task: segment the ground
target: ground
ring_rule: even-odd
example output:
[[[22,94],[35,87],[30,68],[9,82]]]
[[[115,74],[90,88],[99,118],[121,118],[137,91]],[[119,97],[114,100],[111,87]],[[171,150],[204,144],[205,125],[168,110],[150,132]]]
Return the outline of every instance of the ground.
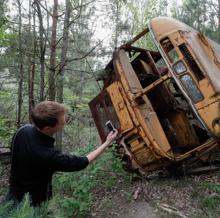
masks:
[[[86,218],[143,218],[170,218],[180,217],[184,218],[189,217],[197,218],[198,217],[203,218],[207,217],[220,218],[220,212],[219,206],[220,202],[220,172],[215,172],[213,173],[209,173],[198,175],[192,175],[175,177],[169,176],[162,177],[158,174],[152,175],[149,177],[142,177],[138,175],[134,175],[131,182],[124,182],[123,178],[118,178],[116,183],[107,188],[97,187],[93,192],[94,199],[92,208]],[[2,165],[0,181],[1,185],[0,190],[0,202],[6,192],[8,183],[8,176],[9,166]]]
[[[215,173],[210,174],[183,176],[177,178],[169,177],[162,178],[158,176],[154,176],[153,178],[137,178],[129,185],[125,185],[118,183],[113,186],[110,192],[106,192],[104,191],[96,193],[96,197],[93,206],[92,211],[89,217],[94,218],[99,218],[103,217],[110,218],[114,217],[127,218],[155,218],[180,217],[184,218],[189,217],[220,217],[219,209],[216,210],[220,201],[220,197],[219,192],[217,192],[210,190],[209,185],[219,185],[220,179],[220,173],[215,172]]]
[[[125,190],[121,189],[117,191],[113,191],[112,193],[105,193],[105,197],[96,198],[96,199],[93,206],[92,211],[89,217],[92,218],[99,218],[103,217],[110,218],[114,217],[117,218],[134,218],[132,217],[139,218],[155,218],[160,217],[156,209],[143,199],[138,199],[134,200],[133,197],[130,192],[132,190],[128,187],[126,187]]]

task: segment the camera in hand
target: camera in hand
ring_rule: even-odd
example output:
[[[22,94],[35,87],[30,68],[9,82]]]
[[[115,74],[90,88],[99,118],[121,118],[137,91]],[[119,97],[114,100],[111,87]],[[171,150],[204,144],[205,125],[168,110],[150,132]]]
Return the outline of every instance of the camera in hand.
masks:
[[[109,131],[109,132],[114,131],[116,131],[113,129],[115,129],[113,125],[110,120],[105,123],[105,124],[107,127]]]

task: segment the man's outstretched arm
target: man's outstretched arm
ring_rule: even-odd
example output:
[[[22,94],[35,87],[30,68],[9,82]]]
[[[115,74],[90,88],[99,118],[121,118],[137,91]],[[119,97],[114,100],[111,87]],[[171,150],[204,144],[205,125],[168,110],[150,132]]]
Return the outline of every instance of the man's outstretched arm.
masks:
[[[89,161],[90,164],[93,161],[103,153],[106,149],[106,148],[110,146],[115,139],[118,133],[118,132],[115,128],[115,130],[110,132],[107,137],[105,142],[100,146],[96,149],[88,154],[87,157]]]

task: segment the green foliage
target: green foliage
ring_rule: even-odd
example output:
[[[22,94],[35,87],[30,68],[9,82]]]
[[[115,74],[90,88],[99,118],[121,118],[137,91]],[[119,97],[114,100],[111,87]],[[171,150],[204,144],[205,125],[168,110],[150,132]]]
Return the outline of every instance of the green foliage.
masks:
[[[202,200],[202,205],[205,209],[206,208],[210,210],[213,210],[219,207],[220,200],[220,196],[210,196],[206,197],[206,198]]]
[[[14,211],[13,209],[9,216],[11,217],[9,218],[34,218],[35,216],[35,212],[34,208],[30,206],[30,197],[27,193],[24,198],[22,202],[21,201],[21,205],[20,203]]]
[[[8,33],[4,31],[0,31],[0,47],[5,48],[9,46],[10,44],[11,46],[11,41],[14,40],[15,40],[16,36],[16,34]]]
[[[26,194],[22,202],[16,205],[16,204],[11,201],[4,203],[0,205],[0,217],[5,218],[9,218],[7,217],[14,218],[32,218],[36,217],[35,211],[33,207],[30,206],[30,196],[27,194]]]
[[[82,171],[70,173],[63,173],[62,176],[57,176],[55,180],[55,187],[57,195],[50,201],[49,207],[50,213],[58,215],[58,217],[70,217],[74,215],[77,217],[85,217],[88,212],[89,212],[93,197],[91,192],[95,189],[107,189],[112,187],[116,183],[118,178],[124,173],[121,162],[113,153],[112,148],[104,154],[101,158],[91,165],[86,169]],[[91,145],[83,149],[80,149],[80,153],[88,153],[88,151],[92,149]],[[131,176],[124,176],[123,179],[127,182],[131,180]]]
[[[5,0],[1,0],[0,5],[0,9],[1,13],[0,18],[0,48],[6,48],[10,45],[13,40],[15,40],[17,35],[9,31],[9,16],[6,16],[5,13],[7,9],[6,8],[6,2]]]
[[[174,5],[171,11],[172,11],[172,16],[191,26],[199,31],[203,32],[206,35],[212,39],[217,41],[218,37],[218,31],[219,33],[217,21],[218,19],[218,5],[217,1],[209,0],[185,0],[184,2],[183,0],[183,4],[181,7],[177,7],[174,3]]]
[[[9,119],[5,118],[2,116],[0,116],[0,142],[1,140],[4,144],[4,146],[9,146],[11,141],[11,139],[15,131],[15,129],[10,127],[9,125],[10,121]]]
[[[12,202],[7,202],[5,203],[1,203],[0,206],[0,217],[4,218],[8,217],[8,214],[12,207]]]
[[[15,129],[15,125],[16,121],[14,120],[15,118],[15,106],[16,104],[13,97],[13,91],[8,88],[4,88],[0,89],[0,106],[1,104],[0,112],[0,142],[1,146],[8,147],[10,146],[12,135],[14,134],[16,127]]]
[[[219,205],[220,203],[220,185],[206,182],[204,182],[199,185],[200,186],[195,187],[194,192],[193,190],[192,196],[193,198],[198,199],[200,208],[201,208],[202,212],[199,212],[192,217],[198,218],[196,217],[219,217],[220,211]]]
[[[206,187],[209,191],[210,189],[210,194],[203,198],[201,203],[204,208],[204,210],[208,212],[209,213],[211,212],[213,214],[215,213],[220,214],[219,203],[220,205],[220,185],[218,184],[210,184],[208,183],[203,185]]]

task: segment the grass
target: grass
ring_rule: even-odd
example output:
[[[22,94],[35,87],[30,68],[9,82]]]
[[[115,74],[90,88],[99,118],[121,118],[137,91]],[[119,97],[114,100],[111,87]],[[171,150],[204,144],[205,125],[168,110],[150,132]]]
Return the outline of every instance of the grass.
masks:
[[[192,194],[192,198],[196,201],[197,201],[198,207],[198,209],[196,213],[192,215],[192,218],[203,218],[207,217],[218,218],[220,217],[220,206],[219,208],[220,202],[220,185],[214,183],[208,182],[204,181],[206,182],[201,182],[201,183],[194,187],[194,190]]]

